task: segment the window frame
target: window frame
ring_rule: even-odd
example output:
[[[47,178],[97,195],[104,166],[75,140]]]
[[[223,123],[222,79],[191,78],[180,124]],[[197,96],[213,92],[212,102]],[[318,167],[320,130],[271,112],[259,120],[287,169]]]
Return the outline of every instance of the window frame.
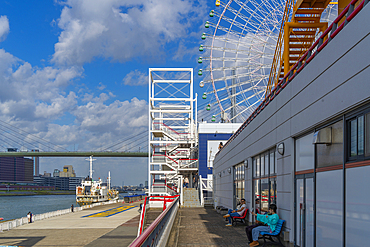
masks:
[[[274,202],[277,203],[277,178],[276,180],[277,174],[277,166],[276,151],[276,147],[273,147],[262,152],[252,157],[253,171],[252,170],[253,178],[252,177],[253,184],[253,202],[252,204],[255,208],[255,200],[257,197],[260,198],[260,203],[259,208],[262,209],[262,180],[267,180],[268,188],[268,207],[272,203],[271,196],[271,182],[274,182],[275,187],[274,190]],[[265,170],[267,169],[262,176],[261,174],[262,164],[261,159],[264,159],[263,165]],[[270,171],[272,166],[274,167],[274,171]],[[258,191],[256,191],[256,184],[258,184]],[[275,164],[271,164],[272,161]]]
[[[370,114],[370,108],[368,105],[368,107],[364,109],[364,108],[354,112],[351,114],[346,116],[345,119],[345,141],[344,139],[345,147],[345,158],[346,162],[356,162],[360,161],[369,160],[370,159],[370,155],[366,157],[366,149],[368,148],[366,145],[366,137],[370,138],[370,133],[366,132],[367,115]],[[356,155],[352,156],[351,155],[351,124],[355,119],[356,121]],[[359,155],[359,133],[360,135],[359,126],[359,119],[363,117],[363,121],[361,130],[363,134],[362,137],[362,141],[363,153]],[[370,118],[369,116],[369,120],[370,122]]]

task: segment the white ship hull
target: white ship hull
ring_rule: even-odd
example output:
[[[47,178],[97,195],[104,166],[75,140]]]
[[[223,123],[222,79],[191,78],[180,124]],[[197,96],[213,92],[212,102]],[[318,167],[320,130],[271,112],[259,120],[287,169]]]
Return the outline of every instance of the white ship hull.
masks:
[[[107,183],[103,183],[100,179],[97,181],[87,180],[83,180],[81,186],[76,187],[76,202],[81,206],[85,205],[89,205],[93,203],[103,202],[113,200],[118,200],[118,192],[115,190],[109,190],[107,186]]]

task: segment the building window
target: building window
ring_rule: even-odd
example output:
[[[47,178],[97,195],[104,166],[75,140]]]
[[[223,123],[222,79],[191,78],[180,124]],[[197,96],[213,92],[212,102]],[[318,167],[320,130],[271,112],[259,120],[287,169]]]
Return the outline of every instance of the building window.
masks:
[[[347,121],[347,150],[348,160],[353,161],[362,160],[370,156],[370,113],[363,113]]]
[[[275,152],[275,148],[253,157],[253,190],[255,195],[255,199],[260,198],[260,205],[254,205],[254,208],[258,208],[266,212],[268,211],[268,208],[271,203],[276,203],[276,173],[277,173],[275,157],[276,157]],[[252,202],[255,203],[255,200]]]
[[[234,166],[234,193],[236,201],[235,200],[234,205],[237,205],[241,198],[244,198],[245,180],[245,168],[244,163],[237,164],[239,165]]]
[[[311,133],[309,134],[299,138],[295,140],[296,148],[295,163],[296,167],[296,171],[303,171],[307,170],[314,169],[314,158],[315,160],[314,153],[315,148],[314,150],[313,139],[314,135],[315,134]]]

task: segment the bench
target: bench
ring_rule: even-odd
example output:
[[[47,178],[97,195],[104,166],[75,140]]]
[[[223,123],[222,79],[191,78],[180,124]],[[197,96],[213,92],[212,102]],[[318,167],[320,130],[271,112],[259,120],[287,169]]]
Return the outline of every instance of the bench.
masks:
[[[278,245],[284,246],[281,241],[280,236],[280,235],[282,231],[283,226],[285,222],[285,220],[283,220],[279,219],[277,225],[275,229],[272,233],[263,231],[261,232],[260,233],[264,241],[263,247],[264,246],[268,243],[266,243],[266,238],[273,243],[280,244]],[[273,240],[273,237],[277,238],[278,242]]]
[[[246,224],[246,221],[245,221],[248,211],[248,209],[246,209],[243,214],[244,215],[238,216],[233,216],[231,217],[232,221],[232,225],[235,226],[237,222],[240,222]]]

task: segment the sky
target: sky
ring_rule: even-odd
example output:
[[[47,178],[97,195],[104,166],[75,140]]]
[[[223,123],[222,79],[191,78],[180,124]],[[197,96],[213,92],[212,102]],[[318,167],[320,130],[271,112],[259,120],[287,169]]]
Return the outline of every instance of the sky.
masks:
[[[138,135],[148,130],[148,68],[175,67],[196,68],[201,38],[209,11],[214,8],[214,0],[51,0],[47,1],[3,0],[0,5],[0,122],[27,134],[50,142],[68,150],[94,150],[111,145],[133,135]],[[100,177],[105,178],[110,170],[113,185],[136,185],[147,181],[147,158],[97,158],[94,162],[94,178]],[[63,165],[73,165],[77,176],[88,176],[89,162],[82,158],[40,158],[40,173],[46,171],[52,173],[54,169],[62,170]],[[17,146],[4,138],[5,129],[0,129],[0,152],[11,145]],[[195,69],[195,92],[201,95]]]

